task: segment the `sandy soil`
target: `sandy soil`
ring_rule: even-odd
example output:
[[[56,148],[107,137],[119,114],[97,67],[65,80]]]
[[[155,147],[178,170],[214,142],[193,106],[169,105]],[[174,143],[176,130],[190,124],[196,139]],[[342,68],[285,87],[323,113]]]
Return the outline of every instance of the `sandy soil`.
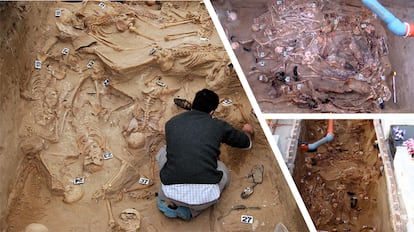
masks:
[[[125,231],[149,231],[273,231],[277,223],[283,223],[290,231],[304,231],[306,227],[291,196],[283,177],[250,106],[248,101],[203,5],[198,2],[165,2],[158,4],[103,2],[74,3],[60,2],[17,2],[4,5],[3,12],[15,13],[18,17],[10,18],[2,24],[11,25],[9,31],[2,31],[2,50],[11,52],[21,66],[10,65],[1,67],[2,76],[19,68],[22,75],[19,80],[3,83],[2,90],[19,88],[18,111],[10,120],[23,119],[17,122],[19,151],[16,155],[23,156],[18,177],[11,191],[7,218],[1,226],[2,231],[21,231],[30,223],[42,223],[52,231]],[[190,222],[167,219],[156,208],[156,192],[159,186],[159,171],[155,164],[154,156],[159,148],[164,145],[163,126],[166,120],[184,110],[175,105],[173,99],[180,98],[191,100],[195,92],[206,87],[217,91],[222,100],[231,100],[231,104],[220,104],[217,116],[228,121],[239,128],[248,121],[256,127],[253,150],[243,151],[223,146],[221,159],[231,168],[232,180],[219,203]],[[258,164],[264,164],[264,182],[256,186],[253,195],[246,199],[241,199],[240,195],[244,188],[251,185],[247,177],[251,169]],[[254,224],[241,223],[241,214],[254,216]],[[19,43],[19,47],[9,46],[7,38],[14,38]],[[2,106],[17,104],[4,97],[0,100]],[[83,177],[84,184],[74,184],[74,178]],[[139,184],[140,177],[148,179],[149,184]],[[26,36],[24,40],[18,36],[6,37],[7,33]],[[109,159],[104,159],[103,154],[113,154]],[[235,210],[230,210],[239,205],[245,206]],[[135,208],[127,213],[122,210]]]
[[[400,107],[392,103],[392,94],[391,75],[393,68],[389,60],[388,40],[381,22],[377,19],[365,8],[361,7],[360,1],[335,1],[325,5],[323,1],[315,1],[312,5],[300,0],[291,2],[280,1],[262,1],[251,3],[235,0],[231,1],[214,1],[213,4],[242,67],[251,88],[263,113],[320,112],[353,113],[364,112],[406,112],[410,105],[402,99]],[[400,78],[398,83],[402,88],[410,81]],[[398,91],[399,95],[408,94],[403,91]],[[294,13],[296,9],[305,13]],[[371,41],[366,44],[362,41]],[[375,45],[370,47],[370,43]]]
[[[378,157],[378,149],[375,145],[376,139],[372,121],[368,120],[335,120],[334,125],[334,140],[330,143],[321,146],[314,152],[299,151],[296,159],[294,175],[295,181],[314,222],[318,229],[329,231],[392,231],[387,200],[385,181],[382,170],[382,162]],[[302,122],[300,141],[314,143],[326,135],[327,120],[307,120]]]

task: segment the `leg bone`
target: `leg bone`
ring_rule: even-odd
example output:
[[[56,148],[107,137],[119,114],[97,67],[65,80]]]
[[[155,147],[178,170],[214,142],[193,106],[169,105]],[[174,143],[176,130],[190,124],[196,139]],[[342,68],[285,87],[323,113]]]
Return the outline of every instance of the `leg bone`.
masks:
[[[174,34],[166,35],[164,38],[165,41],[169,41],[178,39],[190,36],[194,36],[198,35],[198,32],[194,31],[190,32],[189,32]]]

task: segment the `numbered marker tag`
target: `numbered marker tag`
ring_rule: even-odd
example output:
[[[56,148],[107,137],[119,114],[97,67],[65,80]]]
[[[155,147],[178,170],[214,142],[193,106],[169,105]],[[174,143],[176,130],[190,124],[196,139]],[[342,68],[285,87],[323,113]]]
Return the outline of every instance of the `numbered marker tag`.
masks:
[[[84,182],[84,178],[82,177],[78,177],[73,180],[73,184],[78,185],[85,183]]]
[[[260,66],[264,67],[265,66],[265,62],[263,61],[261,61],[259,62]]]
[[[42,62],[40,60],[36,60],[35,63],[35,68],[37,69],[41,69],[42,65]]]
[[[286,76],[285,78],[285,82],[290,82],[291,80],[290,76]]]
[[[208,41],[208,38],[200,37],[200,41]]]
[[[102,2],[100,2],[98,6],[102,9],[106,8],[105,7],[105,4]]]
[[[63,55],[68,55],[69,53],[69,49],[67,48],[63,48],[61,52]]]
[[[162,87],[165,87],[167,85],[165,83],[159,80],[158,81],[157,79],[156,84]]]
[[[138,182],[140,184],[144,185],[148,185],[150,181],[148,178],[145,178],[141,177]]]
[[[94,61],[92,60],[90,60],[87,65],[87,68],[92,68],[94,64]]]
[[[232,100],[230,99],[226,99],[221,103],[225,106],[228,106],[232,104]]]
[[[109,85],[110,81],[109,79],[105,79],[103,83],[103,86],[107,87]]]
[[[149,54],[149,55],[153,55],[157,50],[157,48],[151,48]]]
[[[60,17],[62,12],[62,10],[60,9],[56,9],[55,12],[55,17]]]
[[[253,216],[249,215],[241,215],[241,222],[247,224],[253,224],[254,220]]]
[[[282,5],[280,4],[284,3],[280,0],[276,1],[277,6],[278,5]]]
[[[103,155],[103,159],[106,160],[113,158],[113,154],[111,153],[106,153]]]
[[[265,75],[259,75],[258,78],[259,81],[266,81],[266,80],[264,76]]]

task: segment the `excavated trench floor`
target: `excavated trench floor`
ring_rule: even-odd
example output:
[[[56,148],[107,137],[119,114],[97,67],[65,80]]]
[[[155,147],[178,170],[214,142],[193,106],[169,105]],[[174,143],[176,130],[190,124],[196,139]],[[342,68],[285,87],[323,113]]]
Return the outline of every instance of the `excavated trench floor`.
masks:
[[[307,227],[256,118],[213,26],[204,5],[198,1],[186,2],[179,1],[154,3],[134,2],[129,3],[88,1],[83,3],[55,2],[10,2],[2,6],[2,14],[11,16],[2,21],[3,30],[0,56],[2,61],[14,59],[15,63],[1,66],[2,94],[0,111],[2,115],[10,113],[7,109],[19,109],[10,116],[10,126],[0,128],[2,136],[10,137],[14,142],[2,145],[0,158],[2,178],[17,175],[16,179],[9,180],[1,186],[2,194],[9,196],[9,202],[0,203],[3,217],[5,209],[8,217],[0,218],[0,231],[21,232],[29,223],[39,223],[48,227],[50,231],[137,231],[190,231],[273,231],[277,223],[283,223],[290,231],[306,231]],[[221,103],[215,115],[240,129],[247,122],[252,123],[256,130],[253,149],[246,151],[223,146],[221,157],[231,171],[232,181],[218,203],[189,222],[169,219],[160,213],[156,205],[156,193],[160,185],[158,168],[154,156],[164,143],[164,123],[174,115],[186,111],[174,104],[174,98],[193,100],[194,93],[203,88],[211,88],[219,94]],[[252,195],[245,200],[240,197],[243,189],[251,185],[247,177],[254,165],[264,165],[263,183],[256,186]],[[243,214],[251,217],[250,223],[244,223]],[[2,151],[15,150],[5,156]],[[11,102],[10,97],[16,98],[17,102]],[[15,74],[18,69],[22,75]]]
[[[413,112],[413,104],[409,101],[413,94],[409,90],[414,84],[409,78],[414,60],[406,53],[412,50],[413,40],[396,37],[384,29],[384,25],[359,1],[262,1],[248,2],[236,0],[224,1],[213,1],[214,7],[251,88],[263,113],[324,112],[351,113],[366,112]],[[413,20],[410,13],[414,8],[407,0],[386,4],[396,15],[408,21]],[[392,72],[397,71],[395,96],[393,92]]]
[[[385,179],[382,162],[379,156],[378,144],[372,120],[334,120],[334,132],[335,136],[332,142],[322,145],[314,152],[298,151],[296,158],[293,176],[307,208],[317,228],[323,231],[392,231]],[[300,142],[313,143],[324,137],[327,132],[327,120],[302,120]]]

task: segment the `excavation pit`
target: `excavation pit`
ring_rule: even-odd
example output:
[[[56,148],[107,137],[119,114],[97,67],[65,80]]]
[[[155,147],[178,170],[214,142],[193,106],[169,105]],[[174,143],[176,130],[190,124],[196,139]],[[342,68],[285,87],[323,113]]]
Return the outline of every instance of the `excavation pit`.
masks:
[[[380,146],[378,142],[383,137],[377,137],[375,126],[372,120],[334,120],[334,140],[321,145],[314,151],[305,151],[298,149],[294,163],[293,177],[305,204],[317,228],[322,231],[393,231],[394,226],[390,210],[389,198],[385,168],[382,160],[384,156],[380,155]],[[328,120],[302,120],[300,127],[299,144],[303,142],[314,143],[327,135]],[[381,141],[382,146],[385,141]]]
[[[392,34],[374,14],[359,1],[265,1],[246,2],[238,0],[220,1],[216,0],[213,4],[224,30],[251,88],[262,111],[266,113],[289,112],[333,112],[342,113],[375,112],[413,112],[411,88],[413,84],[409,77],[413,70],[413,59],[408,55],[413,48],[414,42],[411,38],[405,38]],[[413,21],[414,6],[408,0],[392,1],[381,1],[381,3],[403,21]]]
[[[205,8],[199,1],[183,2],[132,2],[125,4],[118,2],[89,2],[8,2],[0,5],[1,16],[0,95],[2,120],[0,126],[0,227],[1,231],[19,232],[32,223],[42,224],[52,231],[257,231],[273,231],[280,222],[293,231],[307,231],[307,226],[260,127]],[[219,203],[189,222],[168,219],[158,210],[156,193],[160,185],[158,168],[154,156],[164,143],[164,122],[174,115],[186,111],[175,104],[175,98],[191,100],[196,92],[203,88],[210,88],[219,94],[221,103],[215,115],[240,129],[246,121],[252,123],[256,131],[253,150],[243,151],[222,146],[221,158],[231,171],[232,180]],[[251,184],[246,176],[255,165],[264,165],[263,182],[255,187],[254,193],[246,199],[241,199],[242,190]],[[252,223],[242,223],[242,214],[253,218]]]

